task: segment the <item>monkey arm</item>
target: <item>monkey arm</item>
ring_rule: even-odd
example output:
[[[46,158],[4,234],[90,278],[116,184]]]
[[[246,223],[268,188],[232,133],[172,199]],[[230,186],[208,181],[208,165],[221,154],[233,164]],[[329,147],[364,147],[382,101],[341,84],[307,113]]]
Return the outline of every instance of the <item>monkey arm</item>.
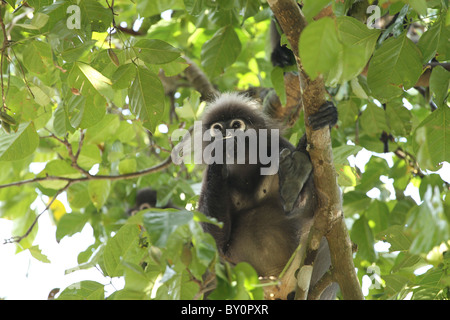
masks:
[[[307,150],[307,140],[305,134],[300,140],[295,150],[293,151],[287,148],[281,150],[280,156],[279,175],[280,194],[283,206],[286,213],[291,212],[295,205],[304,186],[312,171],[312,165]],[[335,125],[338,117],[337,110],[332,102],[326,101],[319,109],[317,113],[310,116],[308,120],[313,130],[317,130],[327,126],[331,127]]]
[[[223,177],[226,176],[226,166],[222,164],[216,164],[214,163],[208,166],[207,171],[203,184],[201,196],[199,200],[199,210],[209,217],[212,217],[223,223],[222,229],[214,225],[205,223],[203,227],[205,231],[210,233],[216,240],[217,247],[222,253],[226,253],[226,248],[230,238],[231,228],[230,205],[228,181]]]
[[[292,151],[288,149],[283,149],[280,154],[279,175],[279,191],[284,211],[288,213],[292,211],[299,197],[302,190],[312,171],[312,166],[308,155],[304,152],[298,150]]]

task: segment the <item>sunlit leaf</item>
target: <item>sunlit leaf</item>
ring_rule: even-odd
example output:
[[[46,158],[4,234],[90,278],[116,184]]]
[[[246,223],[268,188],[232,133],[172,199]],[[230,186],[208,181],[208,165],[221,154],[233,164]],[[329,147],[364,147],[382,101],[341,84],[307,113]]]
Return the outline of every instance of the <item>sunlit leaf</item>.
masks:
[[[241,50],[241,43],[232,26],[228,26],[220,29],[214,34],[212,38],[205,43],[202,48],[201,55],[202,65],[207,73],[213,78],[217,76],[224,71],[224,68],[228,67],[235,61]]]
[[[153,132],[161,119],[163,115],[165,106],[164,95],[164,90],[160,80],[156,75],[144,68],[137,68],[136,78],[135,78],[132,85],[129,90],[131,111],[142,121],[144,127]]]

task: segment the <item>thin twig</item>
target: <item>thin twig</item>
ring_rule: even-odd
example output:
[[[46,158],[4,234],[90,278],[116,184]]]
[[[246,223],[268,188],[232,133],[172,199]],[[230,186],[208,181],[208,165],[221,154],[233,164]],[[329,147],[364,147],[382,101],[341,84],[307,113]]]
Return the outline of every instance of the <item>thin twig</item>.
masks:
[[[83,182],[91,180],[106,180],[115,181],[136,178],[165,169],[167,167],[173,162],[170,156],[162,162],[154,166],[144,170],[126,174],[120,175],[91,175],[87,177],[74,178],[70,178],[57,176],[51,176],[39,177],[32,179],[14,182],[8,184],[0,185],[0,189],[16,186],[20,186],[37,182],[44,181],[65,181],[73,183]]]
[[[84,134],[82,130],[80,134],[80,139],[77,152],[76,154],[73,153],[73,149],[71,144],[67,139],[65,136],[63,140],[59,138],[48,130],[49,129],[43,128],[49,131],[50,135],[49,137],[54,139],[65,145],[72,163],[71,162],[71,166],[87,177],[92,177],[92,176],[89,172],[78,165],[78,158],[81,150],[82,144],[83,146]]]
[[[65,187],[59,190],[56,194],[47,205],[43,211],[35,217],[34,221],[24,234],[21,236],[14,236],[9,239],[4,239],[4,244],[13,243],[20,243],[20,241],[27,237],[32,231],[36,224],[38,220],[42,215],[44,213],[47,211],[59,195],[65,191],[72,183],[73,182],[68,182]]]

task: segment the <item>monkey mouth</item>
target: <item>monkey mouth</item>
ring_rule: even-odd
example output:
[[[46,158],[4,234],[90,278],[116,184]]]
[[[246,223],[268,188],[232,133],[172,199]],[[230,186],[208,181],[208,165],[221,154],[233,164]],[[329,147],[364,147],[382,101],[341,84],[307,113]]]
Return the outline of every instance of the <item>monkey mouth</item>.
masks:
[[[229,139],[231,138],[235,138],[235,135],[232,133],[230,132],[225,135],[227,136],[224,136],[220,139],[223,140]]]

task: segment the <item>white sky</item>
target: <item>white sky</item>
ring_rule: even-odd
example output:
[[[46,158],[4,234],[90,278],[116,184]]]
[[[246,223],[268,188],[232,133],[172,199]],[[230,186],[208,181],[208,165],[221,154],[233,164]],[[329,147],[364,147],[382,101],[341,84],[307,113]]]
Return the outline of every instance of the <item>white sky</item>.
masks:
[[[44,263],[37,260],[27,251],[15,254],[15,244],[3,244],[3,241],[11,236],[12,222],[0,218],[0,298],[13,299],[47,299],[49,292],[55,288],[63,289],[72,284],[84,280],[93,280],[105,284],[109,282],[97,269],[82,270],[64,276],[65,270],[78,266],[77,257],[78,253],[85,250],[90,245],[94,243],[92,228],[88,224],[81,232],[69,237],[64,237],[58,245],[55,238],[56,227],[52,223],[47,212],[39,218],[39,229],[34,244],[38,244],[43,253],[47,256],[51,263]],[[123,285],[115,283],[116,288],[121,289]]]

